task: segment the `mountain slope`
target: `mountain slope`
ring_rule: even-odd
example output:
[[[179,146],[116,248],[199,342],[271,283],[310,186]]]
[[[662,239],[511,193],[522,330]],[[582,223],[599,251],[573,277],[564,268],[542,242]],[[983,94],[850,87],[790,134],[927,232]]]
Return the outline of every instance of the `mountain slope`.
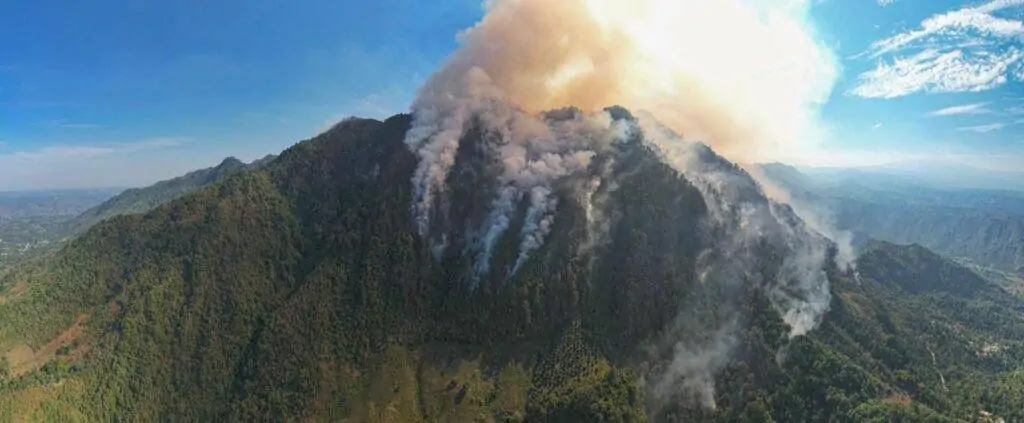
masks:
[[[476,281],[476,258],[458,246],[476,243],[475,232],[451,224],[450,247],[440,255],[410,217],[416,157],[403,142],[411,117],[398,115],[386,121],[350,120],[311,140],[295,145],[261,170],[241,173],[146,213],[110,218],[71,242],[51,260],[2,275],[0,287],[0,351],[6,354],[8,375],[0,385],[0,415],[18,418],[148,421],[174,416],[181,420],[520,421],[857,421],[901,415],[970,418],[983,408],[1013,419],[1015,402],[1005,394],[1021,387],[1011,372],[1020,367],[1024,322],[1012,298],[990,295],[990,286],[951,265],[933,287],[927,269],[946,262],[922,251],[900,259],[901,247],[878,247],[860,260],[861,282],[831,264],[824,270],[831,284],[831,308],[819,330],[793,337],[776,301],[800,294],[768,289],[775,275],[785,272],[783,248],[766,239],[740,248],[727,242],[725,227],[709,223],[710,205],[697,187],[637,139],[615,146],[614,161],[597,157],[592,165],[609,183],[594,193],[608,218],[605,241],[590,240],[593,210],[575,196],[580,179],[559,186],[559,207],[546,240],[517,272],[495,271]],[[487,220],[488,162],[478,160],[481,134],[469,134],[450,177],[449,223]],[[731,197],[740,204],[795,219],[784,207],[769,204],[747,175],[706,148],[698,148],[700,166],[729,176]],[[516,269],[527,210],[521,205],[493,251],[491,269]],[[731,248],[750,262],[743,268],[702,266]],[[983,386],[1004,390],[976,396],[982,376],[1004,381]],[[980,358],[979,342],[998,343],[999,351]],[[942,389],[938,369],[952,389]]]
[[[69,234],[79,234],[97,223],[110,217],[122,214],[146,212],[156,207],[200,189],[223,181],[237,173],[247,170],[258,169],[274,158],[269,156],[250,164],[246,164],[233,157],[227,158],[215,167],[197,170],[176,178],[159,182],[149,187],[129,189],[92,208],[83,212],[65,225]]]

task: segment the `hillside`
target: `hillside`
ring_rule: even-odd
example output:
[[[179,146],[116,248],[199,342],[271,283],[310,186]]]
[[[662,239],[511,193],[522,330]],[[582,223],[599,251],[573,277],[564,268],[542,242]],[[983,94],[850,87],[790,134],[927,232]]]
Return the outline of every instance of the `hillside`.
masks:
[[[128,189],[96,206],[82,212],[65,224],[65,232],[72,235],[81,233],[97,223],[113,216],[124,214],[145,212],[195,191],[223,181],[232,176],[245,170],[256,169],[271,161],[274,156],[267,156],[248,165],[233,157],[226,158],[217,166],[194,171],[182,176],[157,183],[148,187]]]
[[[926,187],[892,176],[853,171],[824,172],[812,178],[789,166],[778,164],[760,165],[768,178],[788,190],[797,198],[827,210],[839,228],[865,234],[874,238],[900,244],[918,244],[951,257],[966,258],[978,264],[1024,276],[1024,193],[1010,191],[949,189],[945,190]]]
[[[700,171],[692,180],[664,162],[669,153],[652,148],[628,111],[611,109],[615,121],[630,125],[629,138],[596,155],[580,178],[568,178],[553,187],[559,210],[541,225],[550,230],[524,261],[522,234],[532,233],[530,207],[521,202],[505,220],[493,218],[496,173],[485,146],[493,135],[477,129],[461,139],[447,188],[425,236],[412,216],[417,158],[404,143],[412,118],[403,114],[384,121],[352,119],[289,149],[260,169],[239,173],[145,213],[117,216],[97,224],[50,259],[0,275],[0,376],[0,420],[152,421],[156,420],[241,421],[923,421],[975,420],[983,410],[1013,421],[1022,420],[1024,314],[1019,301],[970,272],[922,248],[874,243],[857,262],[858,276],[829,260],[807,281],[802,249],[823,245],[786,206],[769,202],[745,172],[699,145],[690,158]],[[489,251],[486,273],[475,248],[490,237],[475,228],[497,220],[508,226]],[[796,333],[820,308],[829,307],[818,328]],[[572,110],[548,114],[549,122],[576,119]],[[719,188],[707,192],[712,175]]]

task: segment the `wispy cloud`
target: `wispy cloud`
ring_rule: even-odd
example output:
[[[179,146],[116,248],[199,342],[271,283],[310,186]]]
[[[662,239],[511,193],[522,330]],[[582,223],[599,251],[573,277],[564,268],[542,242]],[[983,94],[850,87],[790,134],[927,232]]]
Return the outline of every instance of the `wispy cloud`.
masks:
[[[882,122],[878,122],[872,126],[872,129],[875,130],[879,129],[884,126]]]
[[[15,189],[19,190],[32,189],[142,186],[177,175],[198,167],[196,157],[186,158],[193,143],[190,139],[179,137],[167,137],[140,140],[131,142],[95,144],[56,144],[31,150],[21,150],[9,147],[0,151],[0,190]],[[15,148],[19,144],[11,143]]]
[[[977,103],[954,106],[936,110],[928,114],[930,116],[944,116],[967,115],[987,114],[993,112],[986,107],[989,103],[985,102],[986,103]]]
[[[987,133],[1000,130],[1007,125],[1003,123],[994,123],[990,124],[981,125],[962,127],[958,127],[957,130],[963,131],[967,131],[979,133]]]
[[[928,49],[908,58],[896,59],[892,65],[881,62],[875,70],[866,72],[858,77],[860,84],[851,92],[855,95],[867,98],[879,98],[890,99],[920,92],[940,93],[973,92],[985,91],[1007,83],[1006,71],[1009,66],[1023,58],[1024,53],[1014,48],[1002,53],[983,52],[969,53],[962,50],[955,50],[943,53],[935,49]]]
[[[877,3],[881,6],[887,6],[897,1],[898,0],[877,0]]]
[[[1023,54],[1019,48],[1024,34],[1024,23],[1018,20],[995,16],[994,12],[1024,5],[1024,0],[997,0],[977,6],[964,8],[932,16],[923,21],[919,28],[877,41],[866,51],[855,57],[879,59],[875,69],[862,73],[858,78],[859,83],[850,93],[854,95],[870,98],[895,98],[919,92],[937,93],[983,91],[1005,84],[1011,78],[1024,80]]]
[[[104,128],[104,125],[94,123],[78,122],[72,122],[62,119],[56,119],[43,122],[40,123],[40,125],[48,126],[63,129],[95,129]]]
[[[156,138],[137,142],[99,145],[73,145],[69,144],[48,146],[40,149],[28,151],[18,151],[0,156],[0,163],[12,161],[22,163],[61,162],[61,161],[90,159],[113,155],[164,149],[180,146],[187,142],[187,139],[178,137],[168,137],[166,138]]]

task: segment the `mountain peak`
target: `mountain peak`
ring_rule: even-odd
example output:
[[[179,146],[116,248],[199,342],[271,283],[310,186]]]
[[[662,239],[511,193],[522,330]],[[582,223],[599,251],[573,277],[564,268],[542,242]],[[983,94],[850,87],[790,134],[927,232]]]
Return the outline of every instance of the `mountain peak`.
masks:
[[[232,156],[229,156],[222,160],[221,163],[216,166],[218,168],[230,168],[241,167],[245,165],[245,163],[238,159]]]

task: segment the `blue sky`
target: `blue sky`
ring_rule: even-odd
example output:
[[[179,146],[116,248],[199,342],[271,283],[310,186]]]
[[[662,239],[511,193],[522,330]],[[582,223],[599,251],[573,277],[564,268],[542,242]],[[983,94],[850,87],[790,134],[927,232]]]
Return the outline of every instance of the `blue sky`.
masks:
[[[838,151],[859,150],[868,156],[879,155],[909,160],[947,157],[980,167],[1001,170],[1024,170],[1024,61],[1022,56],[1024,1],[1012,0],[979,1],[921,0],[827,0],[818,3],[813,11],[817,26],[842,60],[843,72],[830,100],[822,110],[824,121],[833,128],[834,140],[829,140]]]
[[[407,0],[365,2],[326,0],[283,2],[265,0],[179,1],[174,2],[14,0],[0,3],[0,189],[19,189],[143,185],[217,163],[230,154],[246,161],[277,152],[349,115],[381,117],[407,110],[417,88],[457,46],[456,34],[479,19],[483,10],[478,0],[424,2]],[[815,27],[841,59],[842,76],[820,113],[831,135],[824,146],[843,158],[841,164],[866,164],[895,160],[954,158],[980,166],[1009,170],[1024,169],[1024,40],[1021,36],[1024,1],[972,2],[937,0],[817,0],[812,11]]]

